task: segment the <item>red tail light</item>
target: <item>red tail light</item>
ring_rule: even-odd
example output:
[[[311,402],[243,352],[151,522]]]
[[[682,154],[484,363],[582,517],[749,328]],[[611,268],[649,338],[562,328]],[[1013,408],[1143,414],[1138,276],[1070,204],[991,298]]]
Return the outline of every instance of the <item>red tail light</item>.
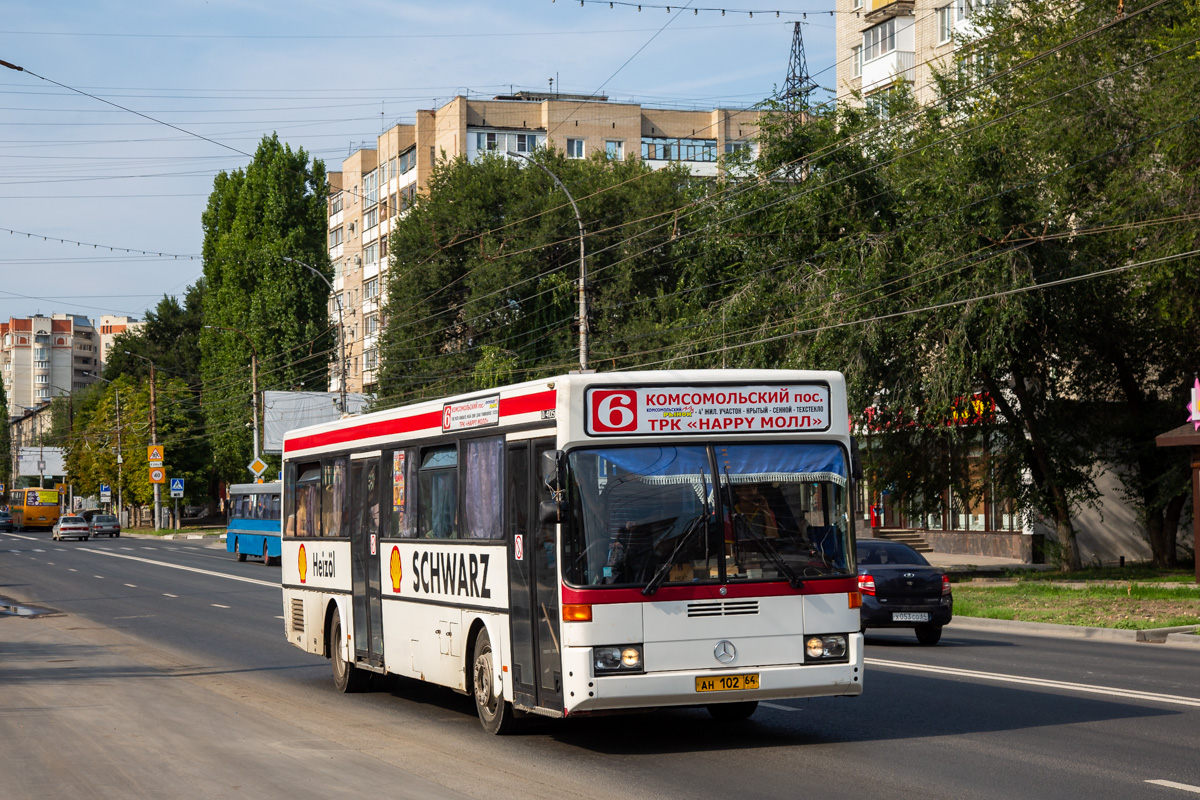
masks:
[[[859,590],[865,595],[875,596],[875,582],[873,576],[869,574],[860,574],[858,577],[858,582]]]
[[[951,594],[951,585],[950,580],[948,575],[944,574],[941,576],[942,586],[942,592],[941,592],[943,596]],[[860,583],[861,581],[861,575],[860,577]]]

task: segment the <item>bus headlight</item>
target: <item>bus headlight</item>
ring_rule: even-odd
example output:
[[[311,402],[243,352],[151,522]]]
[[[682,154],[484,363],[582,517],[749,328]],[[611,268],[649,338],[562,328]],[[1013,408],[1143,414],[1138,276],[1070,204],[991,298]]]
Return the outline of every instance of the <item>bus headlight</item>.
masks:
[[[594,671],[597,676],[622,673],[641,673],[643,669],[641,645],[632,644],[617,646],[598,646],[593,648],[593,663]]]
[[[847,654],[847,642],[845,634],[836,634],[832,635],[815,635],[806,638],[805,645],[806,661],[827,661],[845,659]]]

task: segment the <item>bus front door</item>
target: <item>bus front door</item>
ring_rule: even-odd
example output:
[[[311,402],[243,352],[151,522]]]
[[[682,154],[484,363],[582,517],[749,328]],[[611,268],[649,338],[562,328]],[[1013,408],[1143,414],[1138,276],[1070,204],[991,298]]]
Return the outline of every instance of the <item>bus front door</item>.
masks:
[[[560,612],[554,525],[538,524],[538,502],[552,498],[537,476],[541,453],[554,448],[554,439],[547,438],[510,443],[507,453],[507,484],[506,523],[509,545],[510,614],[514,700],[518,706],[546,708],[561,711],[563,707],[560,641]]]
[[[382,604],[380,562],[377,556],[380,514],[379,458],[373,457],[352,460],[350,480],[351,495],[350,522],[352,585],[355,647],[357,660],[378,667],[383,667]]]

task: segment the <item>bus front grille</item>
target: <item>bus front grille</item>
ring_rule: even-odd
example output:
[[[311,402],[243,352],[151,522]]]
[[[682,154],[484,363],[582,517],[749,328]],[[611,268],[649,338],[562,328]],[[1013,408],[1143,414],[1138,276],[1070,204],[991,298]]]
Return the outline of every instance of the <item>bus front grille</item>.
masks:
[[[722,601],[689,603],[687,608],[689,617],[707,617],[745,615],[757,615],[759,610],[757,600]]]

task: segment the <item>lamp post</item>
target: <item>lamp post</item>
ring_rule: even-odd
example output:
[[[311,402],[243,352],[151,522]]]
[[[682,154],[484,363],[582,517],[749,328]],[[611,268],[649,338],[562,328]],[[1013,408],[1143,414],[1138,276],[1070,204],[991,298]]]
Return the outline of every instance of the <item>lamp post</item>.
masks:
[[[259,406],[259,399],[257,377],[258,356],[256,348],[250,337],[243,331],[237,328],[217,325],[203,325],[207,329],[213,329],[236,333],[240,335],[246,340],[252,351],[252,358],[251,362],[252,370],[251,376],[252,380],[253,420],[254,429],[253,434],[253,453],[255,462],[259,459],[260,453],[259,439],[260,435]]]
[[[123,509],[122,485],[123,481],[123,459],[121,430],[120,397],[119,388],[114,382],[95,373],[88,373],[90,376],[106,382],[114,387],[116,406],[117,436],[117,460],[118,474],[117,491],[118,523],[124,527],[125,521],[122,517]]]
[[[150,397],[149,418],[151,441],[151,446],[157,446],[156,419],[156,372],[154,362],[150,359],[125,349],[124,354],[146,361],[150,366]],[[153,519],[155,531],[161,530],[161,483],[153,483],[154,506]]]
[[[573,197],[559,178],[548,167],[526,154],[507,150],[507,155],[523,159],[544,171],[566,195],[575,213],[579,230],[579,307],[580,327],[579,331],[580,369],[584,372],[588,371],[588,312],[587,308],[585,246],[584,242],[585,232],[580,213]]]
[[[282,260],[289,263],[293,263],[308,270],[318,277],[327,285],[330,294],[334,295],[337,306],[338,314],[339,371],[340,409],[343,415],[347,413],[346,388],[346,367],[345,360],[343,312],[340,293],[335,294],[331,282],[316,268],[306,263],[287,256],[281,256]]]

